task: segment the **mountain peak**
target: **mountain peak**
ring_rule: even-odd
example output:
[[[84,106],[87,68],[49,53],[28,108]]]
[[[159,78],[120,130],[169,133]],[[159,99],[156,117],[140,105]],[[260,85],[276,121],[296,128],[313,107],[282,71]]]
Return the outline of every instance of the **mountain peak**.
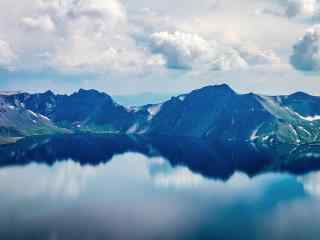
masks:
[[[100,92],[94,89],[84,89],[80,88],[78,92],[79,93],[100,93]]]
[[[87,96],[104,97],[108,97],[109,95],[105,94],[107,93],[96,91],[98,90],[92,89],[88,89],[88,90],[80,88],[78,92],[73,93],[72,95],[76,96],[78,95],[83,96]]]
[[[54,96],[55,94],[50,90],[47,91],[43,93],[43,94],[47,96]]]
[[[222,84],[218,85],[212,85],[204,87],[201,89],[205,90],[220,91],[227,92],[235,94],[236,92],[227,84]]]
[[[213,86],[214,88],[222,90],[227,91],[234,93],[236,92],[227,84],[221,84],[219,85],[215,85]]]
[[[222,84],[220,85],[215,85],[207,86],[197,90],[194,90],[192,93],[191,91],[192,96],[194,94],[215,95],[213,96],[222,95],[236,95],[236,92],[226,84]]]
[[[290,95],[289,97],[299,98],[310,97],[310,95],[304,92],[300,91],[299,91],[297,92],[296,92]]]

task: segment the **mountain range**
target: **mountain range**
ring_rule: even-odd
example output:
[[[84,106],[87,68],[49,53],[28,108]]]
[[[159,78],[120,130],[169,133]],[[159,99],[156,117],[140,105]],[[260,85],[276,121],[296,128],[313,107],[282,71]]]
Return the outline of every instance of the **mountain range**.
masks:
[[[8,92],[0,94],[0,142],[9,142],[25,136],[60,133],[88,132],[122,134],[140,134],[204,138],[205,140],[249,141],[259,144],[274,144],[280,142],[298,145],[320,141],[320,97],[310,95],[300,92],[285,96],[267,96],[250,93],[246,94],[238,94],[227,85],[223,85],[209,86],[193,91],[187,94],[180,95],[158,104],[152,104],[136,107],[125,107],[115,102],[110,96],[105,93],[94,90],[80,90],[70,95],[55,94],[50,91],[38,94],[23,93],[19,92],[10,94]]]

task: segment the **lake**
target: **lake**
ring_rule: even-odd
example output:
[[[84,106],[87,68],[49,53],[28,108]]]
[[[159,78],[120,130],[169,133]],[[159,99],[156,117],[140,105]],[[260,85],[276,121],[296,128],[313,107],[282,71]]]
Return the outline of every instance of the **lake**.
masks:
[[[279,144],[275,146],[257,146],[248,142],[206,142],[200,139],[158,136],[76,134],[70,135],[41,136],[26,138],[14,144],[0,146],[0,239],[64,240],[77,239],[208,239],[320,239],[320,145],[315,144],[311,145],[292,146]]]

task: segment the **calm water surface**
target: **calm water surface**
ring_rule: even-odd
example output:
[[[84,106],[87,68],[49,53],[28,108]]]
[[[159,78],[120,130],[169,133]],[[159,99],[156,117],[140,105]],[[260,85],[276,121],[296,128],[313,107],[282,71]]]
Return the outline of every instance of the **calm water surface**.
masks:
[[[121,239],[288,239],[320,239],[320,173],[318,169],[317,149],[300,149],[298,154],[303,154],[304,158],[284,159],[269,151],[259,150],[248,144],[209,144],[196,140],[161,139],[141,139],[132,137],[79,135],[71,136],[42,137],[27,139],[14,145],[0,147],[0,239]]]

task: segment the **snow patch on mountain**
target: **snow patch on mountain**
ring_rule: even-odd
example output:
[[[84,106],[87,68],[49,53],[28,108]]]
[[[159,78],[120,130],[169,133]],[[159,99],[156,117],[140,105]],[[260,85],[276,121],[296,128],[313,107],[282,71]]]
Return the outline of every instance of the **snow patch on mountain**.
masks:
[[[266,96],[262,96],[262,95],[258,97],[258,100],[264,108],[274,116],[276,117],[279,115],[277,114],[280,107],[278,103],[271,98],[273,97]]]
[[[31,110],[27,110],[27,112],[31,114],[33,116],[37,118],[38,118],[38,115],[32,111]]]
[[[131,134],[136,133],[139,128],[139,125],[140,124],[136,123],[134,124],[127,130],[127,134]]]
[[[143,108],[144,107],[139,107],[136,106],[127,108],[129,113],[130,112],[136,113],[142,110]]]
[[[179,100],[183,102],[185,100],[186,96],[187,95],[180,95],[178,98]]]
[[[45,120],[49,121],[51,120],[47,117],[41,114],[38,114],[39,117]]]
[[[309,121],[319,121],[320,119],[320,115],[314,115],[316,116],[312,116],[302,117],[306,120]]]
[[[308,135],[311,136],[313,135],[303,127],[301,126],[297,127]]]
[[[150,121],[161,111],[162,105],[163,104],[159,104],[157,105],[153,105],[147,109],[148,113],[149,113],[148,120],[149,121]]]
[[[297,143],[300,143],[302,141],[299,139],[299,135],[297,131],[292,124],[289,124],[289,128],[290,130],[294,135]]]
[[[301,119],[311,122],[315,121],[319,121],[320,119],[320,115],[307,116],[303,116],[297,112],[296,112],[292,110],[287,107],[285,108],[287,109],[291,112],[297,116]]]
[[[258,139],[258,135],[257,134],[259,130],[259,127],[253,131],[250,137],[251,142],[252,141],[256,141],[254,140]]]

